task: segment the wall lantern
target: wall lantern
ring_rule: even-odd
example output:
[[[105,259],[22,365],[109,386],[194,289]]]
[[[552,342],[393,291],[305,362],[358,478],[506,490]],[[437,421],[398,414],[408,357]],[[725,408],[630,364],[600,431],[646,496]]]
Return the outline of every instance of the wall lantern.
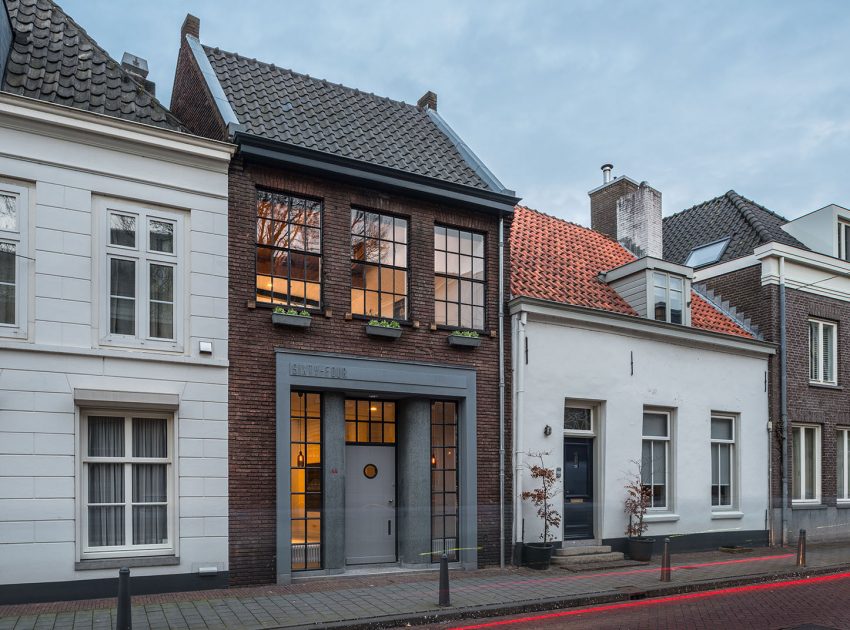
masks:
[[[431,465],[432,467],[436,467],[437,463],[437,461],[435,453],[432,453],[431,460]]]
[[[543,430],[545,436],[550,436],[552,432],[552,428],[550,425],[546,425],[544,428],[544,432]]]
[[[303,453],[300,449],[297,456],[297,467],[302,468],[305,466],[305,462]]]

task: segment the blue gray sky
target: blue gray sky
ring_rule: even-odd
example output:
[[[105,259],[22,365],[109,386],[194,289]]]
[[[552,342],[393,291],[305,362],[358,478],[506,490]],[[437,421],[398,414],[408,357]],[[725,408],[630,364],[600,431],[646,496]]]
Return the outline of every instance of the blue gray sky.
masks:
[[[600,164],[613,162],[615,174],[646,180],[662,192],[665,216],[732,189],[790,218],[831,203],[850,206],[850,178],[847,173],[850,142],[850,2],[817,0],[528,1],[274,0],[59,0],[60,4],[117,60],[126,50],[148,59],[159,97],[168,105],[182,21],[188,11],[200,17],[203,43],[410,103],[430,89],[438,93],[440,113],[506,185],[516,190],[527,205],[582,224],[589,224],[588,190],[601,184]]]

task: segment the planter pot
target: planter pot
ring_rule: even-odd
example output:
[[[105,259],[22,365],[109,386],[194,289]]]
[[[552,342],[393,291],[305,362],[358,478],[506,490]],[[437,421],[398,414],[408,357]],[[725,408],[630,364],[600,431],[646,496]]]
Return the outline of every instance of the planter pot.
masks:
[[[274,325],[301,328],[309,328],[313,317],[287,314],[276,313],[272,313],[272,321]]]
[[[655,540],[652,538],[641,537],[637,538],[628,538],[628,554],[631,559],[636,561],[647,562],[651,560],[653,552],[653,548]]]
[[[479,346],[481,342],[481,337],[470,337],[454,335],[448,335],[448,344],[455,347],[474,348]]]
[[[372,326],[367,324],[365,327],[366,334],[370,336],[392,339],[398,339],[402,334],[402,328],[390,328],[379,326]]]
[[[554,549],[554,545],[550,543],[525,543],[523,549],[524,565],[529,568],[540,570],[545,570],[549,568]]]

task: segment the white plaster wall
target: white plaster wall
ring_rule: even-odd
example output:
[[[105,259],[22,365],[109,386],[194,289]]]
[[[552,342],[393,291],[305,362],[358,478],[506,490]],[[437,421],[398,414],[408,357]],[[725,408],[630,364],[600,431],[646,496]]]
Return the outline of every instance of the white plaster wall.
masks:
[[[850,220],[850,211],[834,204],[831,204],[790,221],[782,226],[784,230],[814,251],[831,256],[838,256],[837,222],[839,217],[845,220]]]
[[[74,482],[79,467],[75,436],[79,426],[79,411],[73,399],[74,388],[177,394],[178,545],[179,565],[133,569],[134,575],[196,572],[200,565],[227,570],[227,150],[211,151],[215,156],[199,156],[181,147],[177,134],[169,149],[102,137],[90,130],[86,132],[4,116],[0,118],[0,179],[29,189],[29,261],[24,261],[28,321],[23,322],[24,339],[0,339],[0,584],[89,579],[115,576],[115,570],[75,571],[74,564],[80,557],[77,524],[80,508]],[[175,298],[182,302],[184,319],[182,349],[174,353],[100,345],[97,273],[103,245],[97,241],[97,199],[103,197],[166,207],[183,215],[186,247],[182,260],[185,292]],[[213,355],[200,355],[197,346],[200,339],[213,341]]]
[[[765,391],[766,359],[696,348],[629,335],[537,321],[530,316],[526,328],[529,362],[516,367],[524,372],[524,390],[520,409],[523,452],[550,451],[546,465],[563,468],[563,411],[565,397],[599,402],[596,444],[596,538],[623,538],[627,519],[623,511],[625,477],[641,454],[642,413],[646,406],[672,410],[671,510],[649,517],[663,520],[650,523],[648,535],[677,534],[730,530],[764,530],[768,495],[767,395]],[[710,498],[710,418],[713,411],[739,414],[737,444],[738,518],[713,519]],[[530,504],[522,505],[526,542],[538,541],[542,528]],[[523,471],[523,490],[532,486],[526,465]],[[546,424],[553,428],[551,436],[543,436]],[[634,376],[630,372],[631,352],[634,359]],[[513,317],[516,329],[518,316]]]

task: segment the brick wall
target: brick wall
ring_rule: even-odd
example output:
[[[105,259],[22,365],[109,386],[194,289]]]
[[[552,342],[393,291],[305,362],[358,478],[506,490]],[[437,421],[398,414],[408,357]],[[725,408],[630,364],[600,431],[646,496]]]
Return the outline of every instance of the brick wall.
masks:
[[[433,224],[437,222],[486,233],[487,295],[486,330],[498,329],[498,220],[492,216],[456,209],[265,166],[247,164],[238,156],[231,164],[229,213],[230,339],[230,565],[232,585],[274,582],[275,526],[275,440],[274,347],[475,367],[478,381],[478,440],[479,560],[482,566],[499,562],[498,425],[498,340],[486,335],[480,347],[470,352],[447,347],[447,332],[428,330],[433,319]],[[256,186],[321,198],[324,203],[322,281],[324,308],[332,310],[331,318],[316,314],[308,331],[273,328],[268,307],[251,308],[255,295]],[[405,326],[403,336],[394,342],[378,341],[365,335],[363,319],[344,320],[350,306],[350,209],[352,205],[406,216],[409,220],[409,318],[420,322],[420,327]],[[506,444],[510,444],[510,396],[506,396]],[[511,497],[509,476],[505,495]],[[508,509],[506,531],[511,532]]]
[[[590,193],[591,223],[591,228],[617,241],[617,202],[623,196],[636,190],[637,186],[622,176],[600,190]]]

